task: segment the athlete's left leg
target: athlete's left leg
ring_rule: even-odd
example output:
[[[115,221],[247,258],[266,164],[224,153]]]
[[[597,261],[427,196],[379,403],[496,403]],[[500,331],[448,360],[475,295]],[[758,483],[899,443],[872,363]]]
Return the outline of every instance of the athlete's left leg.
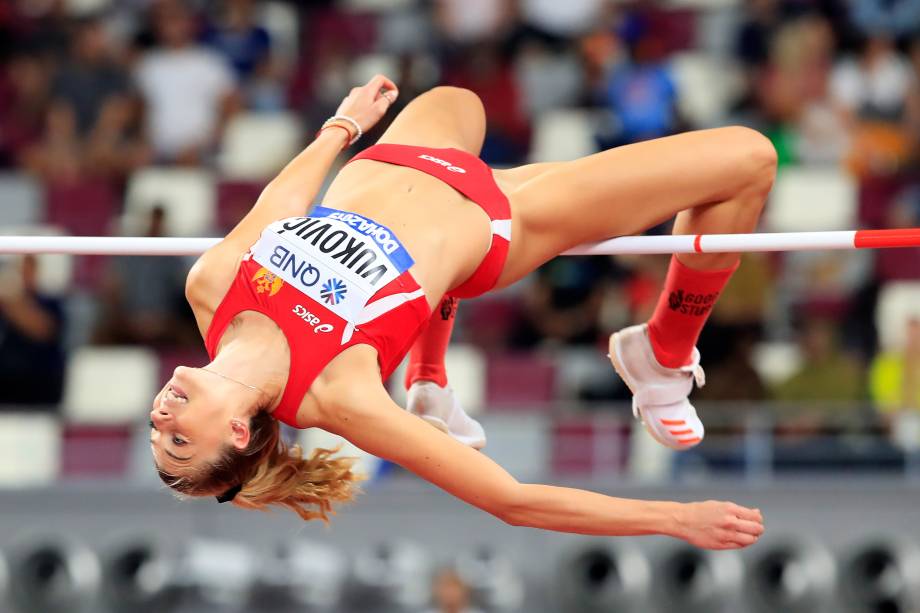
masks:
[[[678,234],[728,233],[749,232],[755,227],[775,174],[776,156],[771,144],[760,134],[743,128],[727,128],[689,133],[618,148],[575,161],[546,166],[532,173],[527,167],[496,175],[511,200],[514,220],[511,249],[499,286],[510,284],[549,259],[576,245],[639,232],[677,215],[673,231]],[[616,368],[633,391],[637,409],[654,437],[668,446],[683,448],[700,442],[704,430],[687,398],[694,374],[701,375],[694,346],[711,307],[737,265],[738,254],[689,254],[673,258],[659,303],[649,323],[625,329],[611,338],[611,352]]]

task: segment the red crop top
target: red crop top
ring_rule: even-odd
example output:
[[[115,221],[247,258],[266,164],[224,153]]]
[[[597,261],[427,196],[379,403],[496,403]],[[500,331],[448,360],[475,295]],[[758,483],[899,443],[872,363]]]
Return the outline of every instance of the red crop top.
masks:
[[[313,381],[328,363],[345,349],[357,344],[366,344],[376,348],[383,377],[387,378],[398,365],[428,321],[431,312],[423,290],[408,270],[414,262],[393,232],[361,215],[317,206],[308,216],[280,220],[269,225],[244,257],[237,274],[215,313],[205,337],[205,345],[211,360],[215,357],[220,339],[234,317],[242,311],[257,311],[271,318],[282,329],[290,349],[289,377],[280,402],[273,415],[282,422],[297,428],[297,410]]]

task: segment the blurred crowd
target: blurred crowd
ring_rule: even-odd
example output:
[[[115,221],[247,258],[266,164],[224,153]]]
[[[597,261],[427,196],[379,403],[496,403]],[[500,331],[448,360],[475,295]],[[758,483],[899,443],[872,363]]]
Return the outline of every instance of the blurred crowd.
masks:
[[[243,116],[291,113],[303,123],[302,144],[365,72],[387,71],[402,88],[396,112],[417,94],[439,83],[468,87],[481,95],[488,113],[488,134],[481,156],[493,166],[508,166],[546,159],[561,140],[542,141],[554,117],[579,117],[593,151],[693,129],[730,124],[748,125],[768,134],[779,152],[781,174],[800,167],[832,169],[855,186],[854,227],[873,228],[920,227],[920,188],[917,147],[920,136],[920,3],[913,0],[754,0],[732,3],[577,0],[444,0],[265,2],[243,0],[11,0],[0,4],[0,164],[6,173],[29,177],[42,188],[46,219],[70,234],[118,233],[125,193],[137,171],[154,166],[217,169],[229,126]],[[920,318],[901,314],[894,343],[881,343],[875,317],[880,297],[891,283],[920,280],[920,251],[901,250],[749,255],[715,309],[700,344],[710,382],[698,395],[705,400],[813,403],[828,407],[872,406],[885,416],[920,411]],[[193,320],[183,301],[183,260],[135,257],[79,262],[70,294],[43,293],[34,259],[6,263],[0,297],[0,402],[53,404],[60,399],[66,351],[78,343],[146,345],[169,350],[200,346]],[[602,356],[610,330],[646,318],[654,307],[668,258],[661,257],[557,258],[515,289],[462,306],[457,341],[471,343],[491,357],[521,352],[555,362],[558,381],[547,401],[627,399],[610,370],[597,377],[571,373],[580,351]],[[167,234],[169,209],[152,205],[142,220],[145,235]],[[267,178],[252,179],[229,209],[240,213]],[[218,216],[211,233],[226,232],[238,214]],[[367,147],[386,126],[386,121],[358,144]],[[716,80],[694,76],[715,67]]]

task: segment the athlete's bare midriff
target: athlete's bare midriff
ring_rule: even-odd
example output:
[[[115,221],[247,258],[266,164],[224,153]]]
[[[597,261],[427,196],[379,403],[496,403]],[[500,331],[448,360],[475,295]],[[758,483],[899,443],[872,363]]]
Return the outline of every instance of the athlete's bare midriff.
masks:
[[[390,228],[404,245],[415,261],[412,273],[425,291],[432,309],[448,290],[468,278],[475,270],[488,250],[491,239],[490,218],[480,207],[438,179],[414,169],[371,160],[357,160],[341,169],[322,200],[324,206],[364,215]]]

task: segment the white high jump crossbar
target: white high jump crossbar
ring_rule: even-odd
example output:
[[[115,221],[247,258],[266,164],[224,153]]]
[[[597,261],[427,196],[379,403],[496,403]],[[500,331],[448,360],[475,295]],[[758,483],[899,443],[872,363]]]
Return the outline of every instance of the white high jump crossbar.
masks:
[[[772,233],[644,236],[619,237],[597,243],[582,245],[567,251],[562,255],[668,254],[673,253],[711,253],[864,249],[902,247],[920,247],[920,227],[906,229]],[[42,254],[180,256],[199,255],[219,242],[220,238],[151,237],[100,237],[46,236],[0,236],[0,254]]]

